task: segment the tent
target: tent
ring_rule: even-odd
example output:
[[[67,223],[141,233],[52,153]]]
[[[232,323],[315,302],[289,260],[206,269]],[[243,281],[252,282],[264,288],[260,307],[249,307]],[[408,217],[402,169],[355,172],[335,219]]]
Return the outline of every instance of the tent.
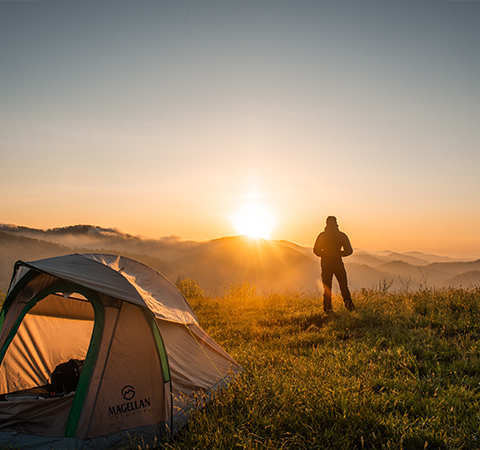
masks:
[[[242,369],[200,326],[193,310],[179,290],[159,272],[136,261],[121,256],[102,254],[72,254],[30,262],[17,261],[0,317],[0,443],[23,449],[103,449],[118,445],[128,445],[141,435],[142,442],[150,446],[166,440],[183,426],[194,409],[203,405],[218,389],[226,386]]]

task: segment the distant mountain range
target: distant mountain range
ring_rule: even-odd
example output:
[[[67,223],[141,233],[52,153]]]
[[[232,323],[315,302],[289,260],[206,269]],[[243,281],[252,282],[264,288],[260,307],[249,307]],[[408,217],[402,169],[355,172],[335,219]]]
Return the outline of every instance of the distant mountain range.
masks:
[[[312,252],[311,248],[303,247],[287,241],[274,241],[247,238],[242,236],[226,237],[203,242],[183,241],[175,236],[158,239],[147,239],[126,234],[118,230],[88,225],[82,225],[44,230],[8,225],[0,225],[0,290],[5,292],[8,288],[15,261],[19,260],[28,261],[71,253],[95,252],[121,254],[138,260],[159,270],[173,282],[186,277],[194,279],[211,295],[220,295],[232,284],[248,282],[256,286],[259,291],[265,293],[291,291],[318,292],[320,272],[318,259]],[[456,261],[449,258],[417,252],[399,253],[386,251],[381,253],[356,250],[352,256],[344,259],[351,289],[374,288],[390,285],[390,289],[406,289],[415,290],[421,286],[435,287],[480,285],[480,261]]]

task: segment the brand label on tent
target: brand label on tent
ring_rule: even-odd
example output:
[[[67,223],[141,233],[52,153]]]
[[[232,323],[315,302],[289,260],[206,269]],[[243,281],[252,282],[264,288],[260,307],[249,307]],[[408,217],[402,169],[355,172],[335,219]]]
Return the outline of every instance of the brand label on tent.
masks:
[[[122,396],[126,401],[132,400],[135,395],[135,391],[133,387],[129,385],[127,385],[122,388]]]
[[[143,409],[143,408],[150,407],[151,403],[151,398],[134,399],[136,393],[134,388],[130,385],[125,385],[122,389],[121,393],[122,397],[125,401],[123,403],[108,407],[109,412],[109,416],[118,416],[116,415],[132,412]]]

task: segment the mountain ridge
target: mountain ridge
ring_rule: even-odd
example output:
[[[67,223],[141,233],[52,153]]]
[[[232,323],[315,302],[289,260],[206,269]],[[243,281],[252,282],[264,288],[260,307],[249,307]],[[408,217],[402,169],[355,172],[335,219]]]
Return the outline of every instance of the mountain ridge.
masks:
[[[132,236],[114,228],[106,228],[89,225],[82,225],[44,230],[0,224],[0,289],[4,290],[8,287],[6,273],[11,276],[14,262],[19,259],[34,260],[69,253],[81,253],[96,252],[120,254],[137,259],[157,269],[173,282],[184,277],[195,279],[211,295],[218,295],[231,284],[247,282],[253,284],[263,293],[287,290],[301,290],[307,292],[319,292],[319,280],[320,276],[319,261],[310,248],[283,240],[254,239],[243,236],[228,236],[205,241],[184,241],[176,236],[154,239]],[[398,253],[389,251],[382,254],[360,250],[344,260],[347,269],[351,290],[379,286],[382,280],[390,279],[392,289],[410,288],[414,289],[427,284],[440,287],[449,282],[453,285],[480,284],[480,260],[468,261],[446,261],[441,256],[436,262],[428,263],[436,255],[427,255],[424,259],[421,252]]]

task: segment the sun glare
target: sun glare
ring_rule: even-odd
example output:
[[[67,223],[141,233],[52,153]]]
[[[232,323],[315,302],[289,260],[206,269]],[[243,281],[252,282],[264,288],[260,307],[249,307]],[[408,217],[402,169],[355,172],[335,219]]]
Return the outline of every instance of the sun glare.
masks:
[[[238,233],[249,237],[256,238],[271,239],[271,234],[274,227],[274,220],[269,210],[262,205],[258,204],[248,204],[241,209],[233,219],[233,222]]]

